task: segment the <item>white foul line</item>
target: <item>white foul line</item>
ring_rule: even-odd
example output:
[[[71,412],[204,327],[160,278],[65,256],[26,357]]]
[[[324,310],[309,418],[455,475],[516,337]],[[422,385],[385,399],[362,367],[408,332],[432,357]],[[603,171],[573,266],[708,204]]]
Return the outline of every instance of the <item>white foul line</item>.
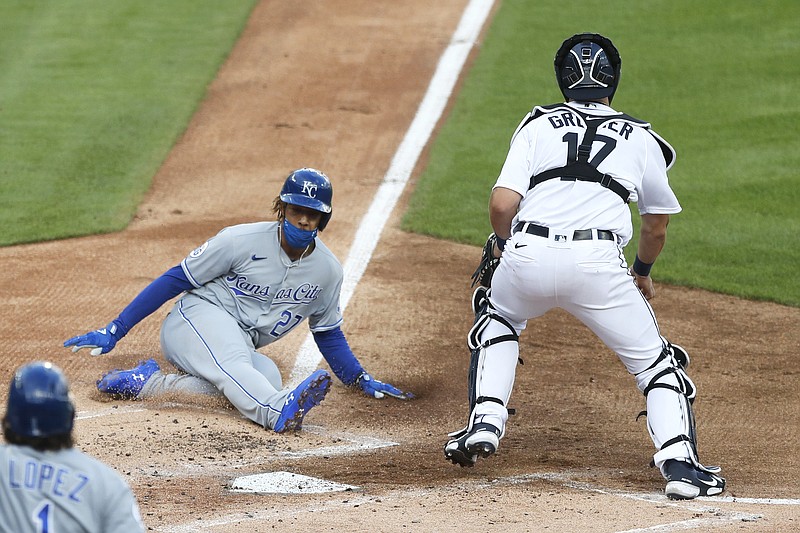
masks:
[[[544,480],[577,490],[594,492],[613,497],[618,497],[652,503],[657,506],[670,506],[683,509],[695,514],[695,518],[641,528],[616,532],[619,533],[666,533],[684,530],[708,530],[728,523],[753,522],[763,519],[762,515],[732,510],[722,510],[717,506],[710,507],[701,505],[700,501],[712,503],[735,503],[750,499],[749,503],[777,503],[777,499],[751,499],[724,497],[710,497],[681,502],[669,500],[661,493],[639,494],[604,488],[596,485],[574,481],[571,477],[573,472],[559,472],[526,474],[480,482],[468,481],[467,484],[478,488],[501,484],[514,484],[525,483],[535,480]],[[437,489],[432,490],[394,490],[379,495],[355,494],[343,502],[339,500],[317,500],[310,502],[302,501],[296,506],[288,505],[261,510],[254,510],[247,513],[236,512],[206,520],[193,520],[182,524],[166,525],[156,528],[157,531],[179,533],[212,530],[217,527],[233,524],[244,527],[249,523],[258,524],[281,519],[285,520],[296,515],[335,510],[345,506],[349,508],[374,502],[378,497],[385,502],[395,499],[407,501],[411,498],[426,497]]]
[[[281,459],[287,457],[294,458],[345,455],[350,455],[364,451],[400,445],[398,443],[390,441],[385,441],[377,438],[364,435],[357,435],[346,433],[340,433],[330,432],[327,427],[318,426],[304,425],[303,430],[310,433],[338,439],[350,442],[351,444],[314,448],[293,452],[289,451],[279,453]]]
[[[132,413],[144,411],[147,409],[134,406],[115,406],[97,411],[78,411],[76,414],[76,419],[81,420],[101,417],[126,413]]]
[[[683,530],[708,529],[724,523],[755,522],[763,518],[761,514],[754,514],[749,512],[727,511],[722,510],[717,507],[710,508],[699,505],[706,502],[715,504],[724,503],[779,504],[790,505],[797,504],[797,500],[789,500],[719,497],[702,497],[683,502],[669,500],[662,494],[649,493],[651,494],[636,493],[604,488],[590,483],[580,482],[573,480],[570,472],[525,474],[499,479],[495,481],[516,484],[538,479],[553,482],[572,489],[598,493],[610,496],[644,502],[681,508],[701,514],[712,514],[706,517],[698,517],[642,528],[631,529],[617,532],[618,533],[649,533],[653,532],[666,533]]]
[[[435,126],[442,114],[470,51],[475,43],[493,5],[493,0],[471,0],[464,12],[449,44],[440,59],[427,91],[410,126],[393,159],[374,198],[357,231],[347,259],[344,265],[344,276],[340,304],[343,311],[346,307],[369,262],[381,233],[403,190],[423,149],[427,143]],[[317,367],[322,358],[310,332],[300,349],[289,379],[290,383],[298,383]]]
[[[523,474],[497,479],[497,481],[512,484],[521,483],[539,479],[557,483],[570,488],[604,494],[612,495],[623,498],[662,504],[666,501],[670,505],[678,506],[682,503],[676,500],[669,500],[661,493],[635,493],[606,488],[588,483],[575,481],[572,479],[573,473],[569,471],[564,472]],[[763,505],[800,505],[800,499],[792,498],[753,498],[722,496],[701,497],[682,502],[688,504],[700,502],[705,502],[717,504],[722,503],[737,503]]]
[[[800,499],[794,498],[760,498],[738,497],[728,497],[699,497],[695,499],[698,501],[706,501],[712,503],[740,503],[764,505],[795,505],[800,506]]]

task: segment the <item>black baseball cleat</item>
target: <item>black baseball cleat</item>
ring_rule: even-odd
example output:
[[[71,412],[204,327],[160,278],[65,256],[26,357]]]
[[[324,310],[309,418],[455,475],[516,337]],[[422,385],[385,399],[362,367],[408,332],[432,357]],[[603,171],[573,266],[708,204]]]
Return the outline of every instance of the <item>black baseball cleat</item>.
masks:
[[[725,479],[715,474],[701,470],[689,462],[674,459],[665,461],[664,469],[667,482],[665,493],[668,498],[679,500],[693,499],[699,496],[713,496],[722,493],[725,488]]]
[[[493,425],[486,423],[475,423],[470,431],[464,430],[453,435],[452,439],[445,444],[444,449],[445,457],[452,462],[463,467],[471,467],[475,465],[478,457],[487,458],[496,452],[499,446],[500,430]]]

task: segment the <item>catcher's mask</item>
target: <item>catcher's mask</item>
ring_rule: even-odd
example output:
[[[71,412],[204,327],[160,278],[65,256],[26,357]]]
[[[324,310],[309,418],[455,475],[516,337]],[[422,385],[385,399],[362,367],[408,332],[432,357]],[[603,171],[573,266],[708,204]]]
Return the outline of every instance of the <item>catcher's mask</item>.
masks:
[[[286,203],[306,207],[321,212],[322,216],[318,229],[322,232],[329,221],[332,213],[332,186],[329,179],[324,173],[312,168],[303,168],[294,171],[288,176],[280,192],[280,200]]]
[[[616,48],[610,40],[602,35],[590,33],[584,33],[575,35],[564,41],[556,54],[554,61],[555,72],[559,87],[565,98],[569,100],[596,100],[606,97],[611,101],[618,85],[621,71],[621,58]]]
[[[69,393],[68,381],[62,371],[50,362],[34,362],[20,368],[15,374],[10,384],[5,421],[13,432],[20,436],[31,437],[46,437],[71,433],[74,424],[75,408]]]

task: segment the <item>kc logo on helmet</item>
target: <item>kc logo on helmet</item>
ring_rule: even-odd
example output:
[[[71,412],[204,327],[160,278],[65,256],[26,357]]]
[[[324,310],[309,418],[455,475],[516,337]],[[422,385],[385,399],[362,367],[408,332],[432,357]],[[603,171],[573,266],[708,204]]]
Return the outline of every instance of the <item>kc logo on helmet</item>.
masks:
[[[304,181],[303,184],[302,190],[301,192],[312,198],[316,197],[317,190],[317,186],[314,182],[308,181]]]

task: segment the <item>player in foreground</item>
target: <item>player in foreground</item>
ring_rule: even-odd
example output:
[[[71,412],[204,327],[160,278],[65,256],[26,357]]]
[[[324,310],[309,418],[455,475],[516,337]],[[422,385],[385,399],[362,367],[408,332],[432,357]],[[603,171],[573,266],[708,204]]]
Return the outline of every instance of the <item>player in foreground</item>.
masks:
[[[468,336],[471,353],[469,388],[471,416],[465,429],[454,433],[444,447],[445,456],[458,465],[472,466],[479,457],[488,457],[497,451],[508,417],[508,405],[519,355],[519,336],[529,321],[558,306],[585,323],[620,359],[646,398],[647,428],[657,449],[653,461],[667,481],[666,496],[682,500],[719,494],[726,488],[719,467],[705,467],[698,460],[692,403],[697,390],[687,374],[688,354],[662,337],[649,301],[655,294],[650,271],[665,243],[669,216],[682,210],[668,183],[667,172],[675,160],[675,151],[644,122],[620,113],[609,107],[620,79],[620,55],[610,40],[598,34],[579,34],[565,40],[555,56],[555,74],[567,103],[535,107],[521,122],[512,136],[509,152],[491,194],[489,209],[493,230],[484,249],[481,264],[473,277],[481,283],[473,297],[475,323]],[[641,216],[641,232],[636,260],[629,271],[622,250],[634,234],[628,202],[636,202]]]
[[[332,382],[327,370],[316,370],[294,389],[283,388],[280,371],[271,359],[256,350],[277,341],[307,318],[318,348],[334,372],[345,385],[357,387],[374,398],[389,396],[404,400],[414,396],[375,379],[365,371],[350,348],[340,327],[343,320],[339,303],[343,274],[342,265],[318,237],[331,219],[333,190],[328,177],[316,169],[304,168],[290,173],[272,207],[279,221],[244,224],[225,228],[147,286],[107,327],[69,339],[63,344],[73,349],[90,348],[92,356],[107,353],[135,325],[170,299],[184,292],[162,324],[161,343],[163,354],[181,373],[163,373],[153,358],[130,370],[114,370],[102,377],[97,384],[99,391],[130,399],[145,399],[173,390],[191,393],[222,394],[247,418],[279,433],[300,429],[305,415],[323,400]]]
[[[27,532],[121,531],[130,532],[144,531],[137,504],[129,487],[118,473],[106,465],[74,448],[72,431],[76,411],[69,392],[67,379],[59,368],[48,362],[34,362],[19,368],[13,376],[10,385],[6,411],[2,423],[6,445],[0,445],[0,531]]]

